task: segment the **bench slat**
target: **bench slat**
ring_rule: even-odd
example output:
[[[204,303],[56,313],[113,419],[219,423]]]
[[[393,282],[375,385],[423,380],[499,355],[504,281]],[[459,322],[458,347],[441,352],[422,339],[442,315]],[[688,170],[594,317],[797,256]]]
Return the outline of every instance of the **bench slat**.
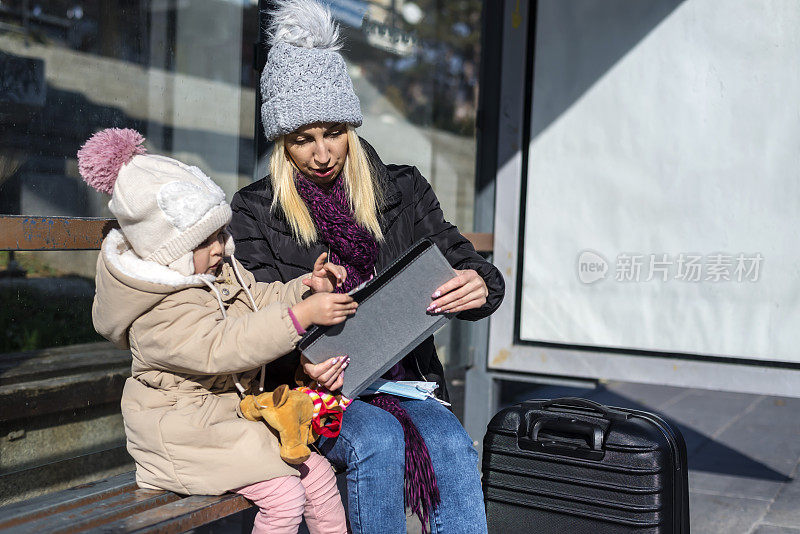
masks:
[[[45,532],[56,534],[75,532],[110,533],[175,533],[184,532],[247,509],[254,505],[240,495],[228,494],[217,496],[193,496],[182,498],[171,492],[138,489],[133,471],[103,480],[0,508],[0,530],[5,534],[29,534]]]
[[[148,533],[171,534],[184,532],[250,508],[252,504],[240,495],[229,494],[218,496],[191,496],[137,514],[87,531],[92,534],[129,533],[143,534]]]
[[[55,514],[49,514],[34,521],[27,522],[10,531],[15,534],[41,533],[66,534],[76,532],[84,532],[95,527],[151,509],[161,507],[181,498],[172,492],[136,489],[105,497],[101,500],[89,503]]]
[[[494,233],[464,233],[463,235],[472,243],[477,252],[492,252],[494,247]]]
[[[116,220],[104,218],[50,217],[42,217],[18,215],[1,215],[0,220],[0,250],[84,250],[99,249],[103,236],[112,228],[118,227]]]
[[[112,228],[119,228],[116,219],[100,218],[26,216],[22,215],[0,215],[0,250],[30,251],[35,250],[86,250],[99,249],[104,235]],[[493,233],[463,233],[465,237],[472,242],[478,252],[491,252],[493,248]]]
[[[81,485],[48,495],[33,498],[26,501],[6,506],[0,508],[0,530],[7,529],[47,516],[90,504],[111,496],[133,491],[137,489],[134,472],[129,472],[96,482]]]

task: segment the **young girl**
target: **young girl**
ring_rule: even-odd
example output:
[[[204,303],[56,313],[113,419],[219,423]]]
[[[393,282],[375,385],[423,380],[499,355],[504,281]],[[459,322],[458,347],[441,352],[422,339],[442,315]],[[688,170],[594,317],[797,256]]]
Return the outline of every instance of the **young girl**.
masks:
[[[126,380],[121,403],[128,449],[136,464],[136,476],[139,487],[174,491],[181,494],[219,494],[235,490],[260,507],[253,532],[296,533],[303,514],[312,533],[346,533],[344,512],[331,467],[323,457],[314,454],[296,469],[280,459],[278,439],[264,423],[244,420],[239,409],[239,395],[263,391],[264,375],[263,365],[294,350],[303,330],[312,324],[329,325],[340,323],[357,308],[349,296],[330,292],[347,275],[342,267],[318,259],[312,272],[286,283],[260,283],[233,258],[233,242],[224,229],[232,216],[223,191],[198,169],[169,158],[144,153],[142,136],[132,130],[107,129],[93,136],[78,153],[80,173],[89,184],[112,195],[109,205],[121,228],[108,233],[98,257],[93,319],[97,332],[132,353],[132,376]],[[335,361],[335,369],[347,367],[346,357]]]

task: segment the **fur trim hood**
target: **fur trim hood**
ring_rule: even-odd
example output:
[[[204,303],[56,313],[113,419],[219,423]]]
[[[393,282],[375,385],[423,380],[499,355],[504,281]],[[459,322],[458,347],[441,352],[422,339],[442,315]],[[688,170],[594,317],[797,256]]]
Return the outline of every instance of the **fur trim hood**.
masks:
[[[136,319],[155,306],[168,295],[182,289],[194,287],[203,287],[215,281],[215,276],[206,274],[185,276],[166,266],[142,259],[134,252],[120,230],[114,229],[109,232],[102,245],[97,264],[96,285],[97,289],[93,307],[93,317],[96,330],[103,336],[122,348],[128,348],[127,331]]]

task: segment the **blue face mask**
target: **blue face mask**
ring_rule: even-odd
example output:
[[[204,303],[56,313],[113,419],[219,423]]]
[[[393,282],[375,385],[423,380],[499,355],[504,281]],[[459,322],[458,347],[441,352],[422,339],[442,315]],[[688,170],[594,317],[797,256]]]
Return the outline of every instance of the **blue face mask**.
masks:
[[[434,392],[439,386],[434,382],[412,381],[390,381],[383,379],[378,379],[363,391],[361,395],[370,395],[380,393],[388,394],[418,400],[424,400],[431,398],[447,406],[451,405],[450,404],[435,397]]]

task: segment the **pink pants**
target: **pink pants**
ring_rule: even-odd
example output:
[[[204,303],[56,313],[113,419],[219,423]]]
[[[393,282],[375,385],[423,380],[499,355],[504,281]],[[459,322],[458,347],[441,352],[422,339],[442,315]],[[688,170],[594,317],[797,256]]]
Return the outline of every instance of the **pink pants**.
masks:
[[[310,458],[303,464],[298,467],[302,476],[284,476],[246,486],[233,491],[250,500],[260,508],[254,523],[253,534],[296,534],[304,515],[310,534],[345,534],[347,530],[344,509],[331,466],[325,458],[312,452]]]

